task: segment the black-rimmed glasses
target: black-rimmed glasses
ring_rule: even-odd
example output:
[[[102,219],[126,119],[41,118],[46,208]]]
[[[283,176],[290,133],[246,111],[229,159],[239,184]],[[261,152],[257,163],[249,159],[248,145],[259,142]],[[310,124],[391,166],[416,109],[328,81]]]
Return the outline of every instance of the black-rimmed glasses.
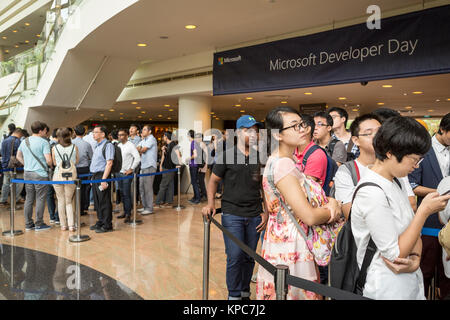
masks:
[[[279,131],[281,132],[288,129],[293,128],[294,128],[295,131],[299,132],[301,127],[304,128],[308,127],[306,126],[308,125],[304,122],[301,122],[297,123],[288,127],[284,128],[283,128]]]

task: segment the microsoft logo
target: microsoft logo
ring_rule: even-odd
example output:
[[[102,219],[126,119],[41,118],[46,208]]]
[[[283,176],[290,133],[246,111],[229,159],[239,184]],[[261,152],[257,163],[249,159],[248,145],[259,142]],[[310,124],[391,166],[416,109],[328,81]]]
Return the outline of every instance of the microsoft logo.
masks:
[[[218,65],[220,66],[224,64],[224,59],[225,58],[221,57],[219,58],[218,59]]]
[[[223,58],[225,57],[219,57],[218,60],[218,65],[221,66],[227,63],[237,62],[242,60],[242,58],[239,54],[239,56],[233,57],[229,57]]]

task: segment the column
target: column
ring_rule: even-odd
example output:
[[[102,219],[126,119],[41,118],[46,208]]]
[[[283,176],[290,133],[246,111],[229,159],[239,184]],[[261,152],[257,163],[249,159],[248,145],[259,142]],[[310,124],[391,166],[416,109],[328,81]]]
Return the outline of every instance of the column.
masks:
[[[178,118],[178,141],[181,148],[182,158],[184,160],[190,156],[190,142],[188,136],[188,131],[192,129],[197,133],[204,133],[206,130],[211,129],[211,108],[212,102],[210,96],[180,96],[178,104],[179,113]],[[189,188],[190,180],[189,171],[185,170],[183,175],[181,178],[181,192],[182,194]],[[190,188],[190,192],[192,192],[192,188]]]

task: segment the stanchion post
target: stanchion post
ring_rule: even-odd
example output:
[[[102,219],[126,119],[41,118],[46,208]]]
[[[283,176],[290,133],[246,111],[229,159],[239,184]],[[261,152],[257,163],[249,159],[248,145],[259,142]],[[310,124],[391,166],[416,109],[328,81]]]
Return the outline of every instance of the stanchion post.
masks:
[[[181,206],[181,166],[179,166],[177,172],[177,182],[178,180],[177,187],[177,193],[178,191],[177,200],[177,204],[176,208],[175,206],[173,207],[177,210],[175,211],[180,211],[185,207]]]
[[[203,290],[202,299],[204,300],[208,300],[209,292],[209,268],[210,246],[210,224],[211,224],[210,220],[206,218],[203,215],[204,227],[204,233],[203,256]]]
[[[289,273],[289,267],[285,265],[277,265],[276,268],[275,280],[276,300],[286,300],[288,291],[287,281],[287,276]]]
[[[14,237],[15,235],[19,235],[23,234],[23,231],[19,230],[14,230],[14,219],[16,204],[16,187],[14,182],[10,182],[10,189],[11,199],[10,204],[11,202],[10,209],[10,229],[11,230],[2,232],[2,235],[7,236]],[[15,180],[17,176],[16,168],[14,168],[13,173],[13,179],[10,180]]]
[[[91,239],[88,235],[82,235],[80,234],[81,224],[81,181],[82,180],[78,179],[76,181],[75,179],[76,189],[76,195],[75,193],[76,199],[76,205],[77,225],[77,234],[69,237],[69,241],[72,242],[83,242]]]
[[[431,300],[436,300],[436,292],[437,274],[437,266],[436,266],[434,271],[434,275],[432,280],[431,283]]]
[[[134,227],[140,224],[142,224],[142,220],[136,220],[137,208],[137,199],[136,195],[137,189],[137,175],[135,171],[133,174],[132,186],[133,202],[133,222],[132,222],[128,224]]]

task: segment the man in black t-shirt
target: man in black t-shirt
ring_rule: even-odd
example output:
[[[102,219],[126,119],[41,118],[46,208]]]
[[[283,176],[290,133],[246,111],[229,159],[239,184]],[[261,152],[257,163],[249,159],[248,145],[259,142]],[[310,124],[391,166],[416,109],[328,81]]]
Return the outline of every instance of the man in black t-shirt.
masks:
[[[237,120],[237,145],[229,148],[221,155],[217,157],[207,188],[208,205],[201,211],[206,218],[216,213],[215,204],[215,196],[219,182],[223,180],[224,184],[224,189],[222,197],[222,225],[253,250],[256,250],[260,232],[264,230],[269,216],[263,211],[262,202],[261,167],[258,161],[258,153],[254,147],[257,143],[257,135],[258,129],[261,125],[251,116],[245,115]],[[224,239],[227,257],[226,279],[228,291],[228,300],[235,300],[250,299],[250,283],[255,263],[253,259],[239,248],[231,239],[224,235]]]
[[[163,140],[165,145],[162,149],[162,155],[160,167],[160,171],[164,171],[180,167],[181,161],[181,155],[177,147],[176,142],[171,140],[172,138],[172,132],[168,131],[164,132]],[[174,193],[174,177],[176,172],[169,172],[163,174],[158,194],[155,202],[157,206],[162,207],[165,201],[167,203],[166,206],[172,206]]]

